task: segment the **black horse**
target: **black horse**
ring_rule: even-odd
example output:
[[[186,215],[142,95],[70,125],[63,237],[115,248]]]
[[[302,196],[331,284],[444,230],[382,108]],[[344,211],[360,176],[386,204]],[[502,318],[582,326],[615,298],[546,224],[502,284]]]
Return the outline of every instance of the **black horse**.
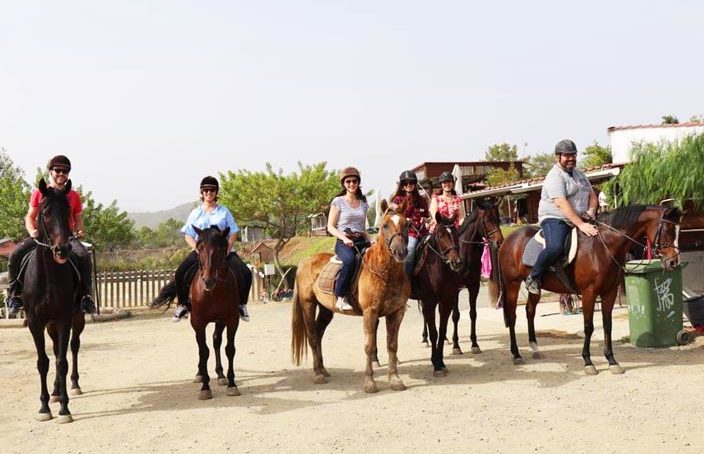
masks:
[[[50,398],[47,386],[47,375],[49,367],[49,359],[46,353],[44,331],[46,327],[53,342],[53,348],[56,359],[56,379],[54,385],[54,395],[58,396],[60,407],[58,422],[63,423],[72,422],[72,417],[68,407],[69,400],[66,381],[68,370],[67,351],[72,330],[71,346],[73,354],[72,388],[79,394],[77,363],[77,358],[80,341],[79,337],[84,325],[83,314],[76,310],[79,294],[78,276],[69,260],[70,248],[69,239],[71,234],[69,226],[70,209],[66,195],[72,186],[70,180],[63,190],[48,187],[43,179],[38,184],[43,197],[39,207],[39,236],[35,254],[29,257],[24,278],[22,296],[25,306],[27,324],[33,337],[38,356],[37,365],[40,375],[41,393],[40,397],[41,403],[38,420],[43,421],[53,419],[48,403]]]

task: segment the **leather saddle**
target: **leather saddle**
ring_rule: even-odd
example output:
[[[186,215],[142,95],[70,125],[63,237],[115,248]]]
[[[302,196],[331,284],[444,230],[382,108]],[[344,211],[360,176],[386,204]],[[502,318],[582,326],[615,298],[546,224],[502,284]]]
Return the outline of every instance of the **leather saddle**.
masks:
[[[554,273],[561,282],[568,289],[570,293],[576,294],[580,294],[574,282],[568,275],[565,268],[573,262],[576,256],[578,245],[578,239],[577,228],[573,227],[565,242],[563,252],[554,264],[548,268],[550,272]],[[523,250],[522,261],[524,265],[532,267],[534,266],[540,253],[545,247],[545,241],[541,228],[528,242]]]
[[[343,262],[336,256],[332,256],[328,262],[323,268],[316,281],[316,285],[320,291],[327,294],[334,295],[334,290]],[[352,306],[358,307],[357,296],[357,285],[362,267],[362,262],[366,249],[355,255],[355,269],[349,286],[348,301]]]

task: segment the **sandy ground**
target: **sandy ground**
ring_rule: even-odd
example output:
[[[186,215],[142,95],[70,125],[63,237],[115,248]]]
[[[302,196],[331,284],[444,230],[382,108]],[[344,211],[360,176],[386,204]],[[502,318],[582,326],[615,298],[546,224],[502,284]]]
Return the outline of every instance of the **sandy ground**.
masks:
[[[479,314],[479,338],[483,353],[470,355],[466,301],[460,328],[464,356],[447,356],[449,376],[433,378],[428,350],[420,344],[421,318],[414,306],[408,310],[400,333],[400,374],[409,389],[402,392],[391,391],[385,379],[385,335],[379,336],[382,365],[377,374],[380,393],[369,395],[362,392],[364,361],[361,318],[336,316],[328,330],[324,345],[327,368],[333,376],[327,385],[313,385],[310,364],[296,369],[290,362],[290,304],[282,303],[252,305],[252,322],[241,324],[237,337],[236,374],[242,397],[230,397],[213,381],[214,399],[206,401],[197,400],[199,385],[192,383],[197,361],[196,345],[189,323],[172,324],[165,315],[135,318],[116,322],[86,325],[80,359],[81,383],[85,394],[72,398],[70,406],[76,421],[70,424],[34,421],[39,405],[39,383],[35,368],[36,356],[29,331],[17,328],[0,329],[0,382],[4,391],[0,427],[0,452],[12,452],[225,452],[403,452],[424,450],[472,452],[694,452],[701,447],[701,435],[697,435],[704,410],[704,338],[688,346],[665,349],[636,349],[622,342],[616,346],[615,355],[627,372],[623,375],[610,375],[601,352],[601,319],[597,316],[593,358],[601,374],[587,377],[582,372],[581,316],[561,316],[555,303],[540,304],[537,328],[545,360],[530,359],[524,314],[519,314],[519,343],[527,364],[517,367],[512,364],[501,311],[482,307]],[[615,339],[628,335],[626,308],[615,310]],[[55,417],[59,404],[51,404]]]

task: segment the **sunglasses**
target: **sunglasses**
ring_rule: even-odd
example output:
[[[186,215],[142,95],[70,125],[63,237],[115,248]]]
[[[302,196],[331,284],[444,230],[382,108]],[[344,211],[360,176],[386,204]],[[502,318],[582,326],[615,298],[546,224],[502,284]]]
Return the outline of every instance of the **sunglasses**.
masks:
[[[344,182],[344,184],[356,184],[360,181],[357,179],[345,179]]]
[[[200,191],[203,193],[217,193],[218,191],[216,189],[210,188],[205,188]]]
[[[402,183],[403,186],[416,185],[416,182],[410,181],[406,181]]]
[[[51,169],[54,173],[67,175],[69,174],[69,170],[65,168],[54,168],[52,169]]]

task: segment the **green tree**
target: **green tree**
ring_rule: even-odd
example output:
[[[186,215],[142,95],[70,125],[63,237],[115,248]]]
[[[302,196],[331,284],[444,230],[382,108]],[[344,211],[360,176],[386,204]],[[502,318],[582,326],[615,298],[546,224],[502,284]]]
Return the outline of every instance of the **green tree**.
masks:
[[[661,124],[679,124],[679,121],[677,117],[672,115],[663,115],[665,116],[661,116],[662,120]]]
[[[696,123],[704,123],[704,115],[692,115],[689,120],[689,122]]]
[[[496,186],[509,183],[515,181],[519,180],[520,176],[518,172],[515,167],[512,166],[507,170],[496,168],[490,171],[486,178],[486,182],[488,186]]]
[[[186,244],[183,240],[183,234],[179,231],[183,223],[177,220],[171,218],[161,223],[154,229],[144,226],[135,233],[135,239],[137,246],[150,249],[171,247],[176,246],[185,246]]]
[[[632,160],[617,177],[609,181],[605,190],[617,207],[636,203],[655,204],[664,199],[675,198],[682,207],[686,199],[692,199],[696,209],[704,208],[704,154],[704,133],[697,136],[688,136],[678,142],[644,143],[635,145],[632,150]]]
[[[503,143],[499,144],[495,144],[490,146],[485,154],[485,161],[513,161],[518,160],[517,147],[516,145],[510,145],[507,143]]]
[[[545,176],[553,166],[555,163],[555,159],[554,154],[549,153],[545,153],[532,156],[528,156],[523,166],[529,170],[528,175],[526,175],[524,170],[524,176],[535,178]]]
[[[258,225],[266,228],[277,241],[274,247],[274,261],[278,274],[283,275],[279,259],[279,254],[287,242],[299,231],[305,231],[308,226],[307,215],[320,212],[327,212],[330,202],[340,187],[337,172],[325,170],[327,163],[323,162],[310,166],[298,162],[299,171],[285,175],[282,170],[274,171],[270,163],[266,163],[266,170],[262,172],[253,172],[245,170],[231,171],[221,175],[220,201],[232,211],[238,223],[242,225]]]
[[[586,169],[587,168],[596,167],[613,162],[612,161],[612,151],[610,146],[603,147],[599,145],[597,141],[594,141],[593,144],[586,147],[583,152],[583,157],[580,163],[580,168]]]
[[[91,242],[99,250],[112,250],[126,246],[131,243],[134,239],[133,221],[128,218],[127,212],[121,211],[117,205],[117,201],[113,200],[107,207],[100,203],[96,203],[92,196],[92,191],[86,191],[80,186],[75,189],[81,194],[83,205],[83,218],[86,237],[86,241]]]
[[[21,169],[15,166],[8,153],[4,148],[0,148],[0,238],[10,238],[16,241],[27,235],[24,226],[24,218],[27,212],[30,193],[30,188],[23,178],[23,173]]]

